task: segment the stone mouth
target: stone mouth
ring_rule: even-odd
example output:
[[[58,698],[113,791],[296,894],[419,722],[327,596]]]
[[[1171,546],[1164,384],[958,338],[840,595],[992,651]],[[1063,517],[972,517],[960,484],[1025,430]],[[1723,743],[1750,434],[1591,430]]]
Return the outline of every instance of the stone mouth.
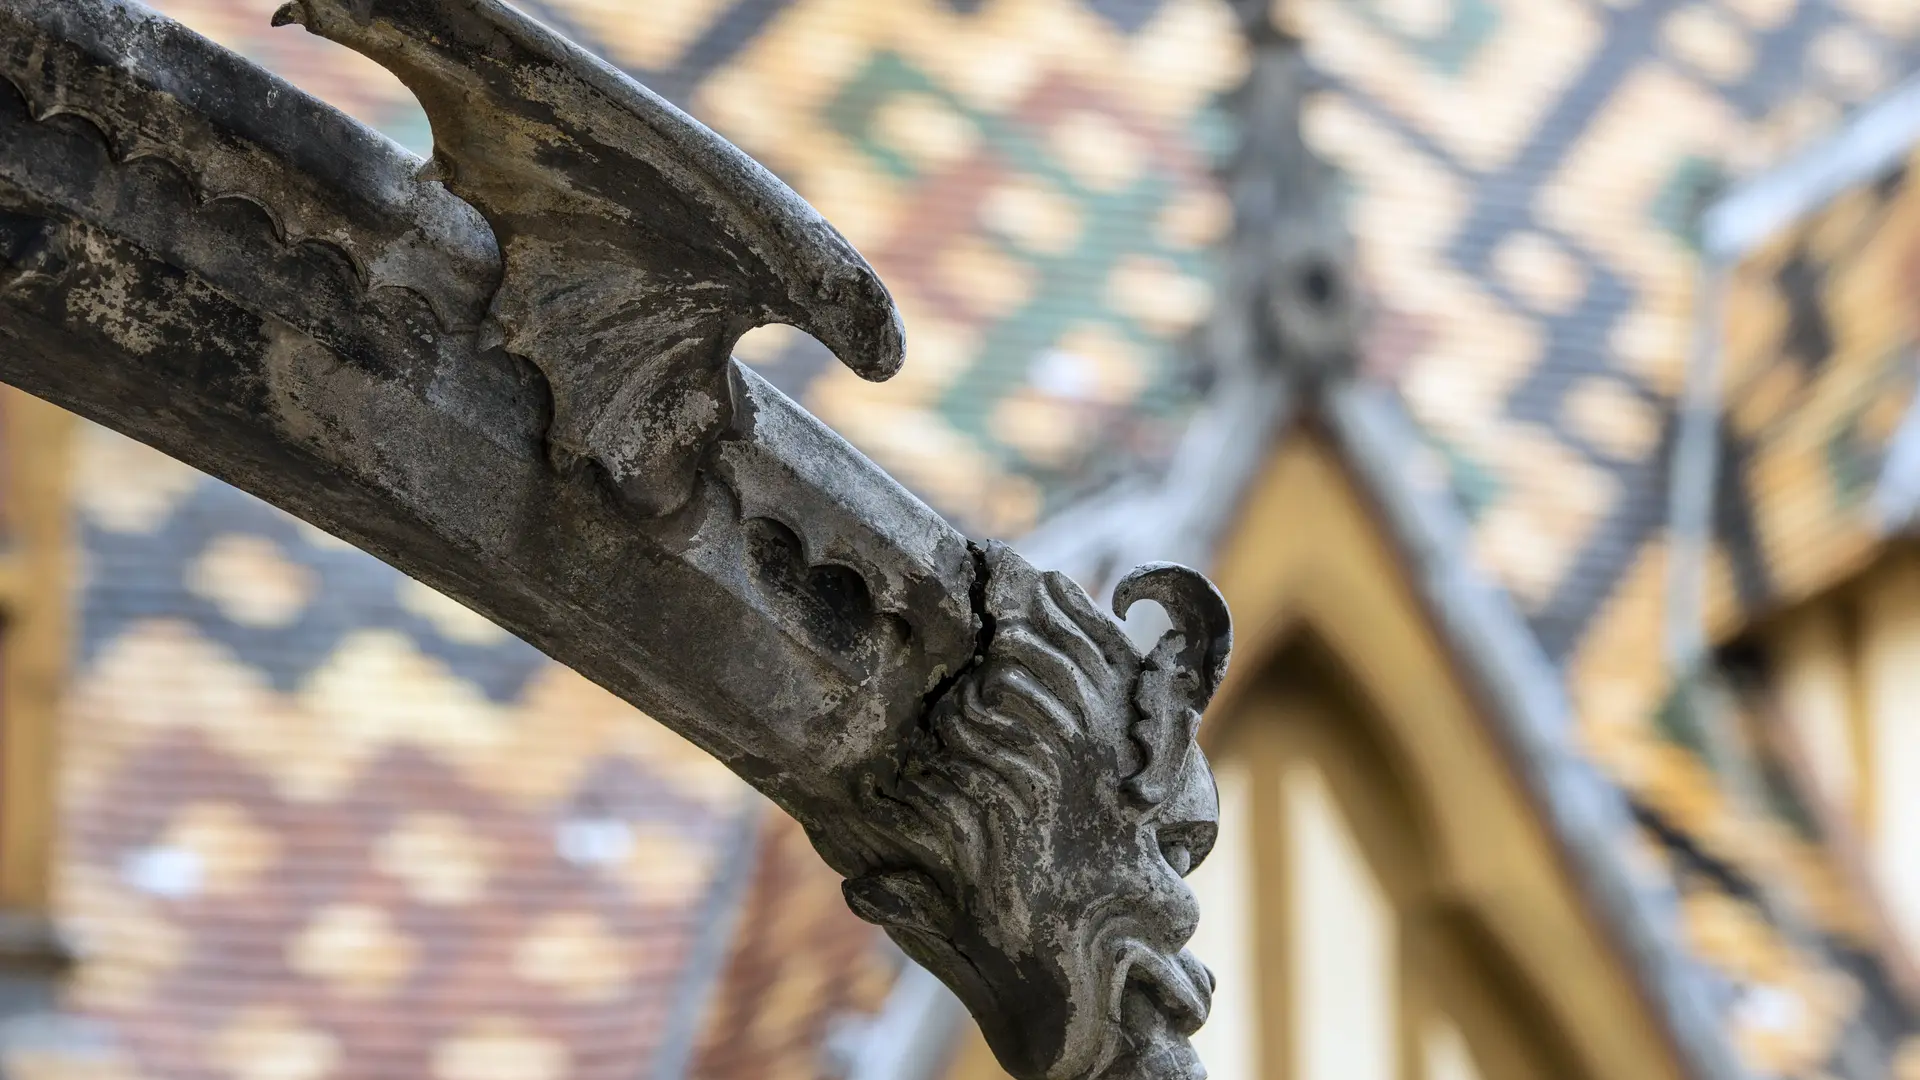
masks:
[[[1130,988],[1123,998],[1127,1029],[1121,1051],[1107,1066],[1093,1074],[1094,1080],[1206,1080],[1208,1072],[1174,1018],[1143,990]]]
[[[1126,956],[1115,979],[1117,991],[1110,1010],[1119,1029],[1108,1064],[1091,1074],[1099,1080],[1205,1080],[1207,1072],[1187,1038],[1203,1024],[1210,1010],[1213,976],[1189,951],[1172,957],[1137,944]]]

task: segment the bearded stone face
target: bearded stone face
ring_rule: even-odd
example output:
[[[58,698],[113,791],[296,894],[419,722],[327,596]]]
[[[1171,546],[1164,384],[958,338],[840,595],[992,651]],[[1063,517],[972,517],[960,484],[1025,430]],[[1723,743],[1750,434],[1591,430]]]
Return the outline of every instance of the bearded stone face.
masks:
[[[1222,674],[1229,641],[1224,604],[1199,575],[1178,567],[1145,568],[1115,590],[1121,613],[1136,598],[1153,598],[1169,611],[1175,625],[1148,657],[1071,580],[1037,572],[1004,547],[988,551],[992,639],[980,664],[934,707],[896,795],[920,820],[898,866],[851,880],[846,893],[856,913],[887,928],[904,950],[947,982],[970,1008],[1001,1064],[1019,1080],[1196,1080],[1206,1075],[1187,1039],[1207,1018],[1212,977],[1184,946],[1198,925],[1198,905],[1183,879],[1211,851],[1219,813],[1212,776],[1194,740],[1200,713]]]

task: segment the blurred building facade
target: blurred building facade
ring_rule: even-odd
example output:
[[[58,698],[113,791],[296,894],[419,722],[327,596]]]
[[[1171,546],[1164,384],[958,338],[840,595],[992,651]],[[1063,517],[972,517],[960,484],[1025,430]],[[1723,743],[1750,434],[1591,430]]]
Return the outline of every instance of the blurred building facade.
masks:
[[[1210,565],[1237,614],[1236,669],[1208,724],[1232,837],[1194,879],[1215,922],[1198,944],[1253,994],[1227,1000],[1202,1038],[1227,1075],[1295,1078],[1597,1076],[1904,1077],[1920,1069],[1911,958],[1915,809],[1903,780],[1920,669],[1906,651],[1919,612],[1905,590],[1915,364],[1907,162],[1920,133],[1912,73],[1920,12],[1878,4],[1293,4],[1259,54],[1272,66],[1297,49],[1314,78],[1297,102],[1301,140],[1335,167],[1353,245],[1342,271],[1370,306],[1345,354],[1317,355],[1266,324],[1274,301],[1234,246],[1200,356],[1218,381],[1167,467],[1055,516],[1027,545],[1093,585],[1147,551]],[[1249,160],[1230,173],[1239,234],[1279,252],[1298,240]],[[1253,111],[1248,146],[1286,119]]]
[[[976,0],[524,0],[520,5],[650,83],[773,167],[871,256],[907,314],[911,363],[892,383],[862,384],[802,336],[758,331],[739,353],[970,532],[1013,536],[1096,591],[1132,563],[1171,556],[1212,570],[1240,621],[1234,674],[1203,735],[1222,780],[1223,843],[1194,879],[1210,914],[1195,945],[1222,981],[1204,1050],[1218,1080],[1920,1077],[1920,983],[1910,957],[1920,930],[1920,735],[1920,586],[1905,537],[1920,504],[1915,295],[1920,209],[1903,164],[1920,109],[1900,82],[1920,58],[1920,11],[1907,0]],[[845,907],[799,832],[679,739],[450,602],[276,511],[126,441],[13,395],[5,403],[5,677],[0,686],[0,956],[30,974],[64,964],[57,1016],[7,1037],[9,1077],[548,1080],[584,1077],[997,1078],[985,1051]],[[421,151],[431,143],[415,105],[383,71],[293,29],[269,30],[270,0],[169,0],[155,5]]]

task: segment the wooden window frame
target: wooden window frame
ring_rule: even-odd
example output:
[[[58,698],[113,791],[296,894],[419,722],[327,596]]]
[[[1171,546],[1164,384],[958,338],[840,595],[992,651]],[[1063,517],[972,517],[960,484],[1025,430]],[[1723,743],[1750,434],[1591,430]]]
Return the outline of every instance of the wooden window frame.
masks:
[[[1300,1019],[1293,998],[1288,824],[1284,787],[1287,770],[1302,762],[1317,770],[1396,919],[1395,1022],[1399,1033],[1398,1080],[1426,1080],[1423,1027],[1435,1015],[1449,1021],[1465,1040],[1482,1080],[1531,1080],[1536,1076],[1583,1077],[1587,1072],[1519,971],[1469,909],[1445,899],[1429,823],[1424,823],[1389,749],[1375,740],[1378,722],[1327,652],[1305,637],[1273,663],[1209,748],[1219,761],[1239,760],[1249,770],[1252,835],[1250,879],[1258,897],[1253,943],[1259,975],[1257,1015],[1265,1019],[1256,1051],[1262,1080],[1295,1080],[1295,1027]]]

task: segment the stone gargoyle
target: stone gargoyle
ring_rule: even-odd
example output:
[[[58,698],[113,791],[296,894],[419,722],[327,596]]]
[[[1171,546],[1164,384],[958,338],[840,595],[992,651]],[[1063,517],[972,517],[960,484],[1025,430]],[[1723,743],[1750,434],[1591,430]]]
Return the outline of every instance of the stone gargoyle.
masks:
[[[278,16],[370,56],[405,80],[431,117],[436,149],[424,163],[332,109],[130,0],[0,0],[0,378],[175,455],[350,541],[469,605],[688,736],[793,814],[846,884],[848,902],[956,990],[1011,1074],[1024,1080],[1189,1080],[1205,1075],[1185,1039],[1206,1017],[1212,979],[1183,949],[1198,916],[1182,877],[1208,853],[1217,825],[1212,781],[1194,736],[1231,646],[1226,607],[1204,578],[1179,566],[1143,567],[1116,588],[1117,609],[1148,599],[1166,608],[1173,628],[1144,656],[1078,586],[993,543],[978,547],[729,353],[743,331],[773,321],[805,329],[865,378],[887,378],[907,355],[898,312],[871,267],[802,200],[748,157],[641,86],[498,0],[294,0]]]

